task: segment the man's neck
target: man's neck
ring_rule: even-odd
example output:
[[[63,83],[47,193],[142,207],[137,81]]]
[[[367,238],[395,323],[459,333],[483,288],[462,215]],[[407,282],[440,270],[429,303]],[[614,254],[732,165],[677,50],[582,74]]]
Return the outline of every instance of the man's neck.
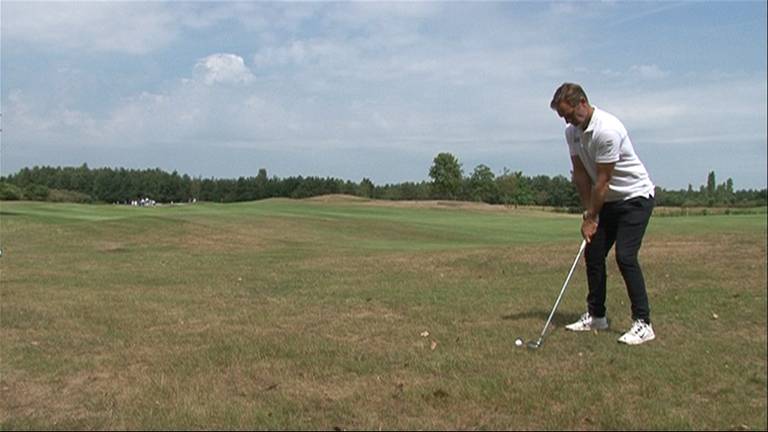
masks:
[[[581,131],[586,131],[591,121],[591,119],[594,113],[594,106],[593,108],[590,104],[588,107],[588,114],[581,128],[583,130]]]

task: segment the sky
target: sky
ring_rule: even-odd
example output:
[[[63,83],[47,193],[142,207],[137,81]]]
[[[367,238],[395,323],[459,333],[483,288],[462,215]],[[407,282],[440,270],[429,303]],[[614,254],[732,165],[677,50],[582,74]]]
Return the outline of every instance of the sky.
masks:
[[[5,176],[31,166],[79,166],[141,169],[156,168],[202,178],[254,177],[264,167],[270,177],[309,176],[331,177],[358,182],[367,177],[378,185],[429,180],[428,171],[437,153],[448,152],[457,157],[467,176],[481,163],[498,175],[509,169],[528,175],[570,176],[570,161],[563,133],[565,124],[548,105],[556,88],[565,81],[582,84],[592,104],[617,116],[627,128],[634,147],[656,185],[673,190],[706,184],[708,173],[715,170],[718,184],[732,177],[735,189],[765,189],[767,156],[766,1],[668,1],[470,2],[323,2],[187,2],[177,1],[21,2],[1,0],[0,7],[0,105],[2,113],[0,172]]]

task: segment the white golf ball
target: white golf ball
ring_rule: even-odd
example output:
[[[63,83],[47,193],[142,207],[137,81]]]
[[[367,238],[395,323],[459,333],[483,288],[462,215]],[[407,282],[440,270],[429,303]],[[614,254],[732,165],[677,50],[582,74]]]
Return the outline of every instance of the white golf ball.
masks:
[[[515,339],[515,342],[514,342],[517,347],[523,346],[524,341],[520,338]]]

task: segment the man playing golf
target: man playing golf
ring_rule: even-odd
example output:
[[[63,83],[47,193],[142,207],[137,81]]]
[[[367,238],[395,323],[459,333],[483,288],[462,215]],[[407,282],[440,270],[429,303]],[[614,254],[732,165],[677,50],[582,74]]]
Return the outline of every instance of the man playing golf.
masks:
[[[644,279],[638,259],[638,254],[654,205],[654,186],[643,164],[636,155],[625,127],[616,117],[591,105],[582,87],[577,84],[565,83],[556,90],[550,105],[567,124],[565,133],[573,167],[573,179],[585,210],[581,230],[587,245],[585,251],[588,285],[587,312],[576,322],[565,327],[572,331],[607,330],[606,306],[606,257],[614,243],[617,263],[625,282],[631,303],[633,326],[617,341],[632,345],[642,344],[655,338],[650,318],[650,309]]]

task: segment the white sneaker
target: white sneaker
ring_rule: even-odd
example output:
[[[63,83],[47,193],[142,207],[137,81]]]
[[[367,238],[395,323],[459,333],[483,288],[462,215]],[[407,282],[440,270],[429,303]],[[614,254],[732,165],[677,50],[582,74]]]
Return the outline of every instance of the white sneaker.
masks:
[[[608,321],[606,317],[599,318],[591,316],[589,312],[585,312],[576,322],[565,326],[566,329],[572,331],[579,331],[604,330],[608,328]]]
[[[630,345],[638,345],[655,339],[655,334],[651,325],[646,323],[642,320],[637,320],[633,322],[631,329],[619,338],[618,342]]]

